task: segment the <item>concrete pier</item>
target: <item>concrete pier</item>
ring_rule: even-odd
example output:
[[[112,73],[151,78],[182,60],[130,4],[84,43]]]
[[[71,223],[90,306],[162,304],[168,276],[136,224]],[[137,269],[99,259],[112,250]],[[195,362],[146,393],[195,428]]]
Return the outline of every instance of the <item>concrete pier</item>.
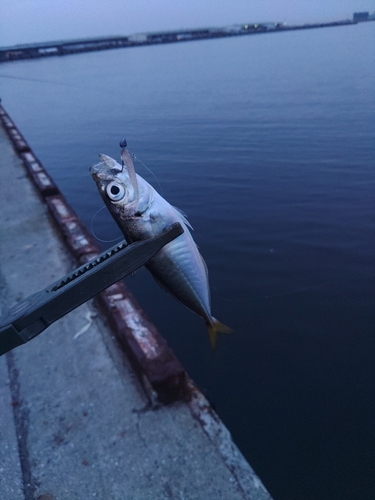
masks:
[[[90,301],[68,314],[32,341],[0,357],[0,497],[5,500],[80,500],[93,498],[109,500],[184,499],[269,500],[270,496],[255,473],[234,444],[228,431],[202,395],[186,375],[185,383],[189,393],[167,405],[162,404],[152,388],[146,392],[149,382],[141,385],[142,377],[148,377],[147,366],[138,365],[137,375],[104,317]],[[44,179],[37,165],[33,165],[38,179],[25,169],[25,162],[32,160],[32,152],[23,146],[20,134],[13,140],[0,126],[0,197],[2,204],[0,223],[0,302],[1,312],[26,296],[38,291],[76,267],[65,240],[59,233],[43,197],[43,188],[52,196],[57,196],[51,179]],[[20,155],[30,153],[28,160]]]

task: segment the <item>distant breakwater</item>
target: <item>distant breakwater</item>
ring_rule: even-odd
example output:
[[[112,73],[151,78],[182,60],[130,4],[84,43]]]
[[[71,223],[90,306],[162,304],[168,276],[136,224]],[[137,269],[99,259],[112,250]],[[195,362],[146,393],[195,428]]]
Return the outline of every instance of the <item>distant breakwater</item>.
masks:
[[[55,56],[61,56],[80,53],[121,48],[126,48],[160,44],[174,43],[246,35],[250,35],[329,27],[334,27],[358,24],[355,20],[344,20],[325,23],[320,23],[297,25],[288,25],[284,23],[268,23],[242,24],[234,25],[223,28],[209,28],[160,32],[108,37],[38,43],[12,46],[0,48],[0,63],[9,62],[17,60],[34,59]]]

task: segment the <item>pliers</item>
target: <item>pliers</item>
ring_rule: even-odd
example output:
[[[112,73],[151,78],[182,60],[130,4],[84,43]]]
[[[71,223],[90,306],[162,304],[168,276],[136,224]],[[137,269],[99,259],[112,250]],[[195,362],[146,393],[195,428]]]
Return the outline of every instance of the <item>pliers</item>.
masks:
[[[24,299],[10,310],[6,316],[0,317],[0,356],[14,348],[29,341],[38,335],[54,322],[113,284],[136,270],[145,264],[165,245],[184,232],[180,223],[175,223],[158,236],[129,244],[124,241],[116,245],[44,289]]]

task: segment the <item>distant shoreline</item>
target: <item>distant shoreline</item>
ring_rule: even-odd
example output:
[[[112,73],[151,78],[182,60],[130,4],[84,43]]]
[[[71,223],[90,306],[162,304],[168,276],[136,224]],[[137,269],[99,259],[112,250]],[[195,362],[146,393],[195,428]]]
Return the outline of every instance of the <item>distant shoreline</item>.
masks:
[[[19,45],[0,48],[0,63],[29,59],[38,59],[46,57],[67,55],[120,48],[126,48],[160,44],[174,43],[228,37],[300,30],[352,25],[375,20],[370,18],[364,21],[348,20],[298,25],[288,25],[281,23],[240,24],[222,28],[208,28],[136,34],[127,36],[120,36],[93,38]]]

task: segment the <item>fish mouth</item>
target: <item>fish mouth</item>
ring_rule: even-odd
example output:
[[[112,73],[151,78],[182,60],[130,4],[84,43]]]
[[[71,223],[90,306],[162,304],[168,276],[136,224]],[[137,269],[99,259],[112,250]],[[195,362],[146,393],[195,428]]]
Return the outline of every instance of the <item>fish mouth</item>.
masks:
[[[97,177],[99,173],[102,168],[100,164],[98,164],[91,166],[89,169],[90,172],[93,177]]]
[[[94,179],[100,179],[107,180],[112,178],[113,176],[122,171],[122,166],[117,163],[114,159],[104,154],[100,154],[99,157],[101,161],[95,165],[91,166],[89,170]]]

